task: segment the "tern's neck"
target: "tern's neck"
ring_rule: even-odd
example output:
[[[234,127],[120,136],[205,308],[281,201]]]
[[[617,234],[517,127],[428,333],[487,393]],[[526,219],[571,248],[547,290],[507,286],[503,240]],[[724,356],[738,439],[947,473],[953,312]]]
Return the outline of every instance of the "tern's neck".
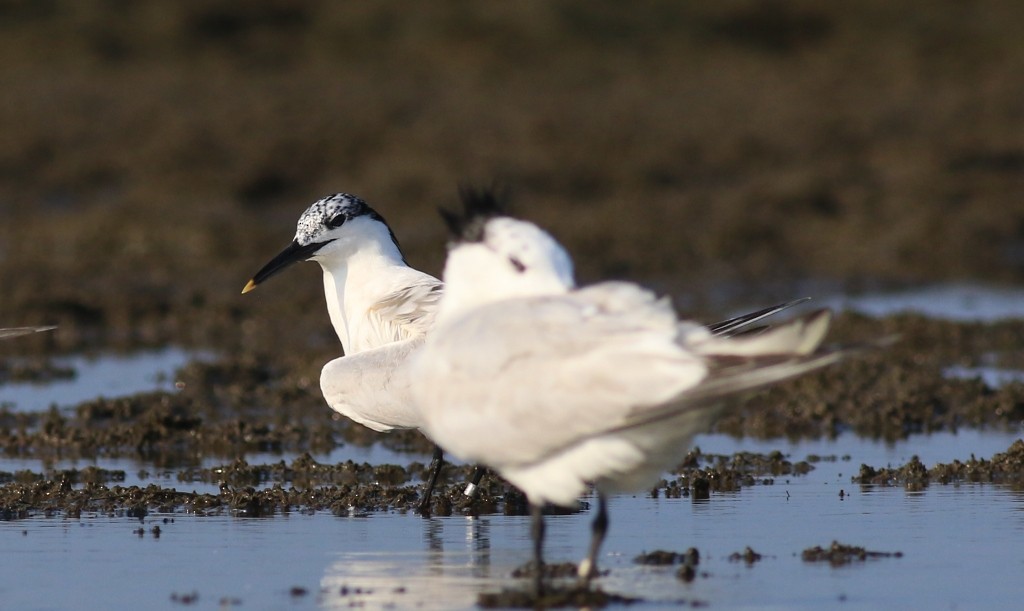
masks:
[[[329,257],[319,261],[323,270],[325,294],[330,319],[347,355],[359,351],[353,336],[354,323],[365,315],[385,295],[395,289],[387,283],[389,269],[407,267],[399,250],[391,241],[365,243],[346,256]]]

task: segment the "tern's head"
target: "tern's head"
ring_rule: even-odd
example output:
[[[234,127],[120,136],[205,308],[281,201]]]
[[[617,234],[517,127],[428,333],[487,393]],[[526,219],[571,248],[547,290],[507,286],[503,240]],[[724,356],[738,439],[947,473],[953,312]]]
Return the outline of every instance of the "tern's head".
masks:
[[[334,261],[342,262],[361,249],[372,249],[376,252],[402,260],[397,240],[382,216],[358,197],[344,193],[336,193],[316,201],[301,215],[293,241],[281,252],[256,273],[241,292],[245,293],[296,261],[314,260],[329,268]]]
[[[535,225],[504,214],[492,192],[462,190],[463,213],[441,212],[453,235],[444,271],[445,297],[449,307],[456,302],[460,306],[475,305],[510,298],[564,293],[574,286],[572,262],[567,252],[552,236]]]

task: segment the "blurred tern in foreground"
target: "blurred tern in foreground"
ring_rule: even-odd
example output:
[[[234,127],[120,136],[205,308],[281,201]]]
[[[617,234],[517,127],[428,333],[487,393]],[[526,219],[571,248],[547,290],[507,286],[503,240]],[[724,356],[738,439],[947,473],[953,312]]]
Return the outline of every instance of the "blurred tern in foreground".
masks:
[[[492,194],[463,192],[464,214],[442,213],[454,236],[444,270],[445,288],[434,329],[412,361],[412,393],[423,415],[425,433],[457,457],[491,466],[526,494],[531,505],[536,590],[542,587],[543,504],[573,506],[592,483],[599,501],[588,557],[578,567],[584,585],[596,574],[596,558],[608,526],[606,495],[647,489],[686,453],[693,435],[705,431],[732,398],[837,362],[846,352],[818,349],[830,325],[831,313],[824,309],[750,335],[716,335],[709,327],[679,320],[669,301],[628,282],[610,282],[572,289],[572,262],[564,250],[551,236],[533,224],[502,215]],[[731,320],[720,324],[731,332]]]
[[[342,192],[317,200],[300,217],[293,242],[257,272],[241,291],[246,293],[293,263],[306,260],[316,261],[322,266],[325,293],[330,320],[342,344],[344,355],[327,363],[322,370],[320,382],[324,397],[331,408],[358,423],[379,432],[422,427],[422,419],[409,394],[408,355],[419,347],[433,324],[443,285],[438,279],[408,266],[394,234],[382,216],[358,197]],[[429,508],[431,496],[442,465],[442,447],[436,446],[425,491],[419,507],[424,514]],[[466,493],[471,495],[483,472],[477,470]]]

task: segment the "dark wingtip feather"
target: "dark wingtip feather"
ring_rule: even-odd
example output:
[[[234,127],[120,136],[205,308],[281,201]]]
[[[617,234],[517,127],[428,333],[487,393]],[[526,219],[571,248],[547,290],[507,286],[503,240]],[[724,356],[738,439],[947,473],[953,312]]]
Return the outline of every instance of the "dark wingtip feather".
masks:
[[[741,334],[751,334],[763,331],[770,328],[770,324],[757,327],[750,327],[755,323],[765,318],[808,301],[811,297],[804,297],[746,314],[708,325],[708,329],[715,335],[728,336],[733,336]]]
[[[459,193],[463,208],[460,213],[442,208],[438,210],[448,229],[454,242],[478,242],[484,239],[484,228],[487,221],[493,218],[506,215],[504,201],[504,193],[499,192],[495,187],[485,188],[478,188],[464,185],[460,187]]]

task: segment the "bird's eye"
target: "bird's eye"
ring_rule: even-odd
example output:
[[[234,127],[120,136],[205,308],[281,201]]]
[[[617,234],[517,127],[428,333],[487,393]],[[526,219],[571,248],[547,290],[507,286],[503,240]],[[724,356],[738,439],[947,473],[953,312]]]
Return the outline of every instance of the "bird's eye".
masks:
[[[522,273],[526,271],[526,265],[524,264],[518,259],[514,257],[510,257],[509,260],[514,268],[518,273]]]
[[[335,228],[339,227],[344,224],[345,220],[346,220],[344,215],[338,214],[340,215],[335,216],[328,220],[327,227],[331,228]]]

